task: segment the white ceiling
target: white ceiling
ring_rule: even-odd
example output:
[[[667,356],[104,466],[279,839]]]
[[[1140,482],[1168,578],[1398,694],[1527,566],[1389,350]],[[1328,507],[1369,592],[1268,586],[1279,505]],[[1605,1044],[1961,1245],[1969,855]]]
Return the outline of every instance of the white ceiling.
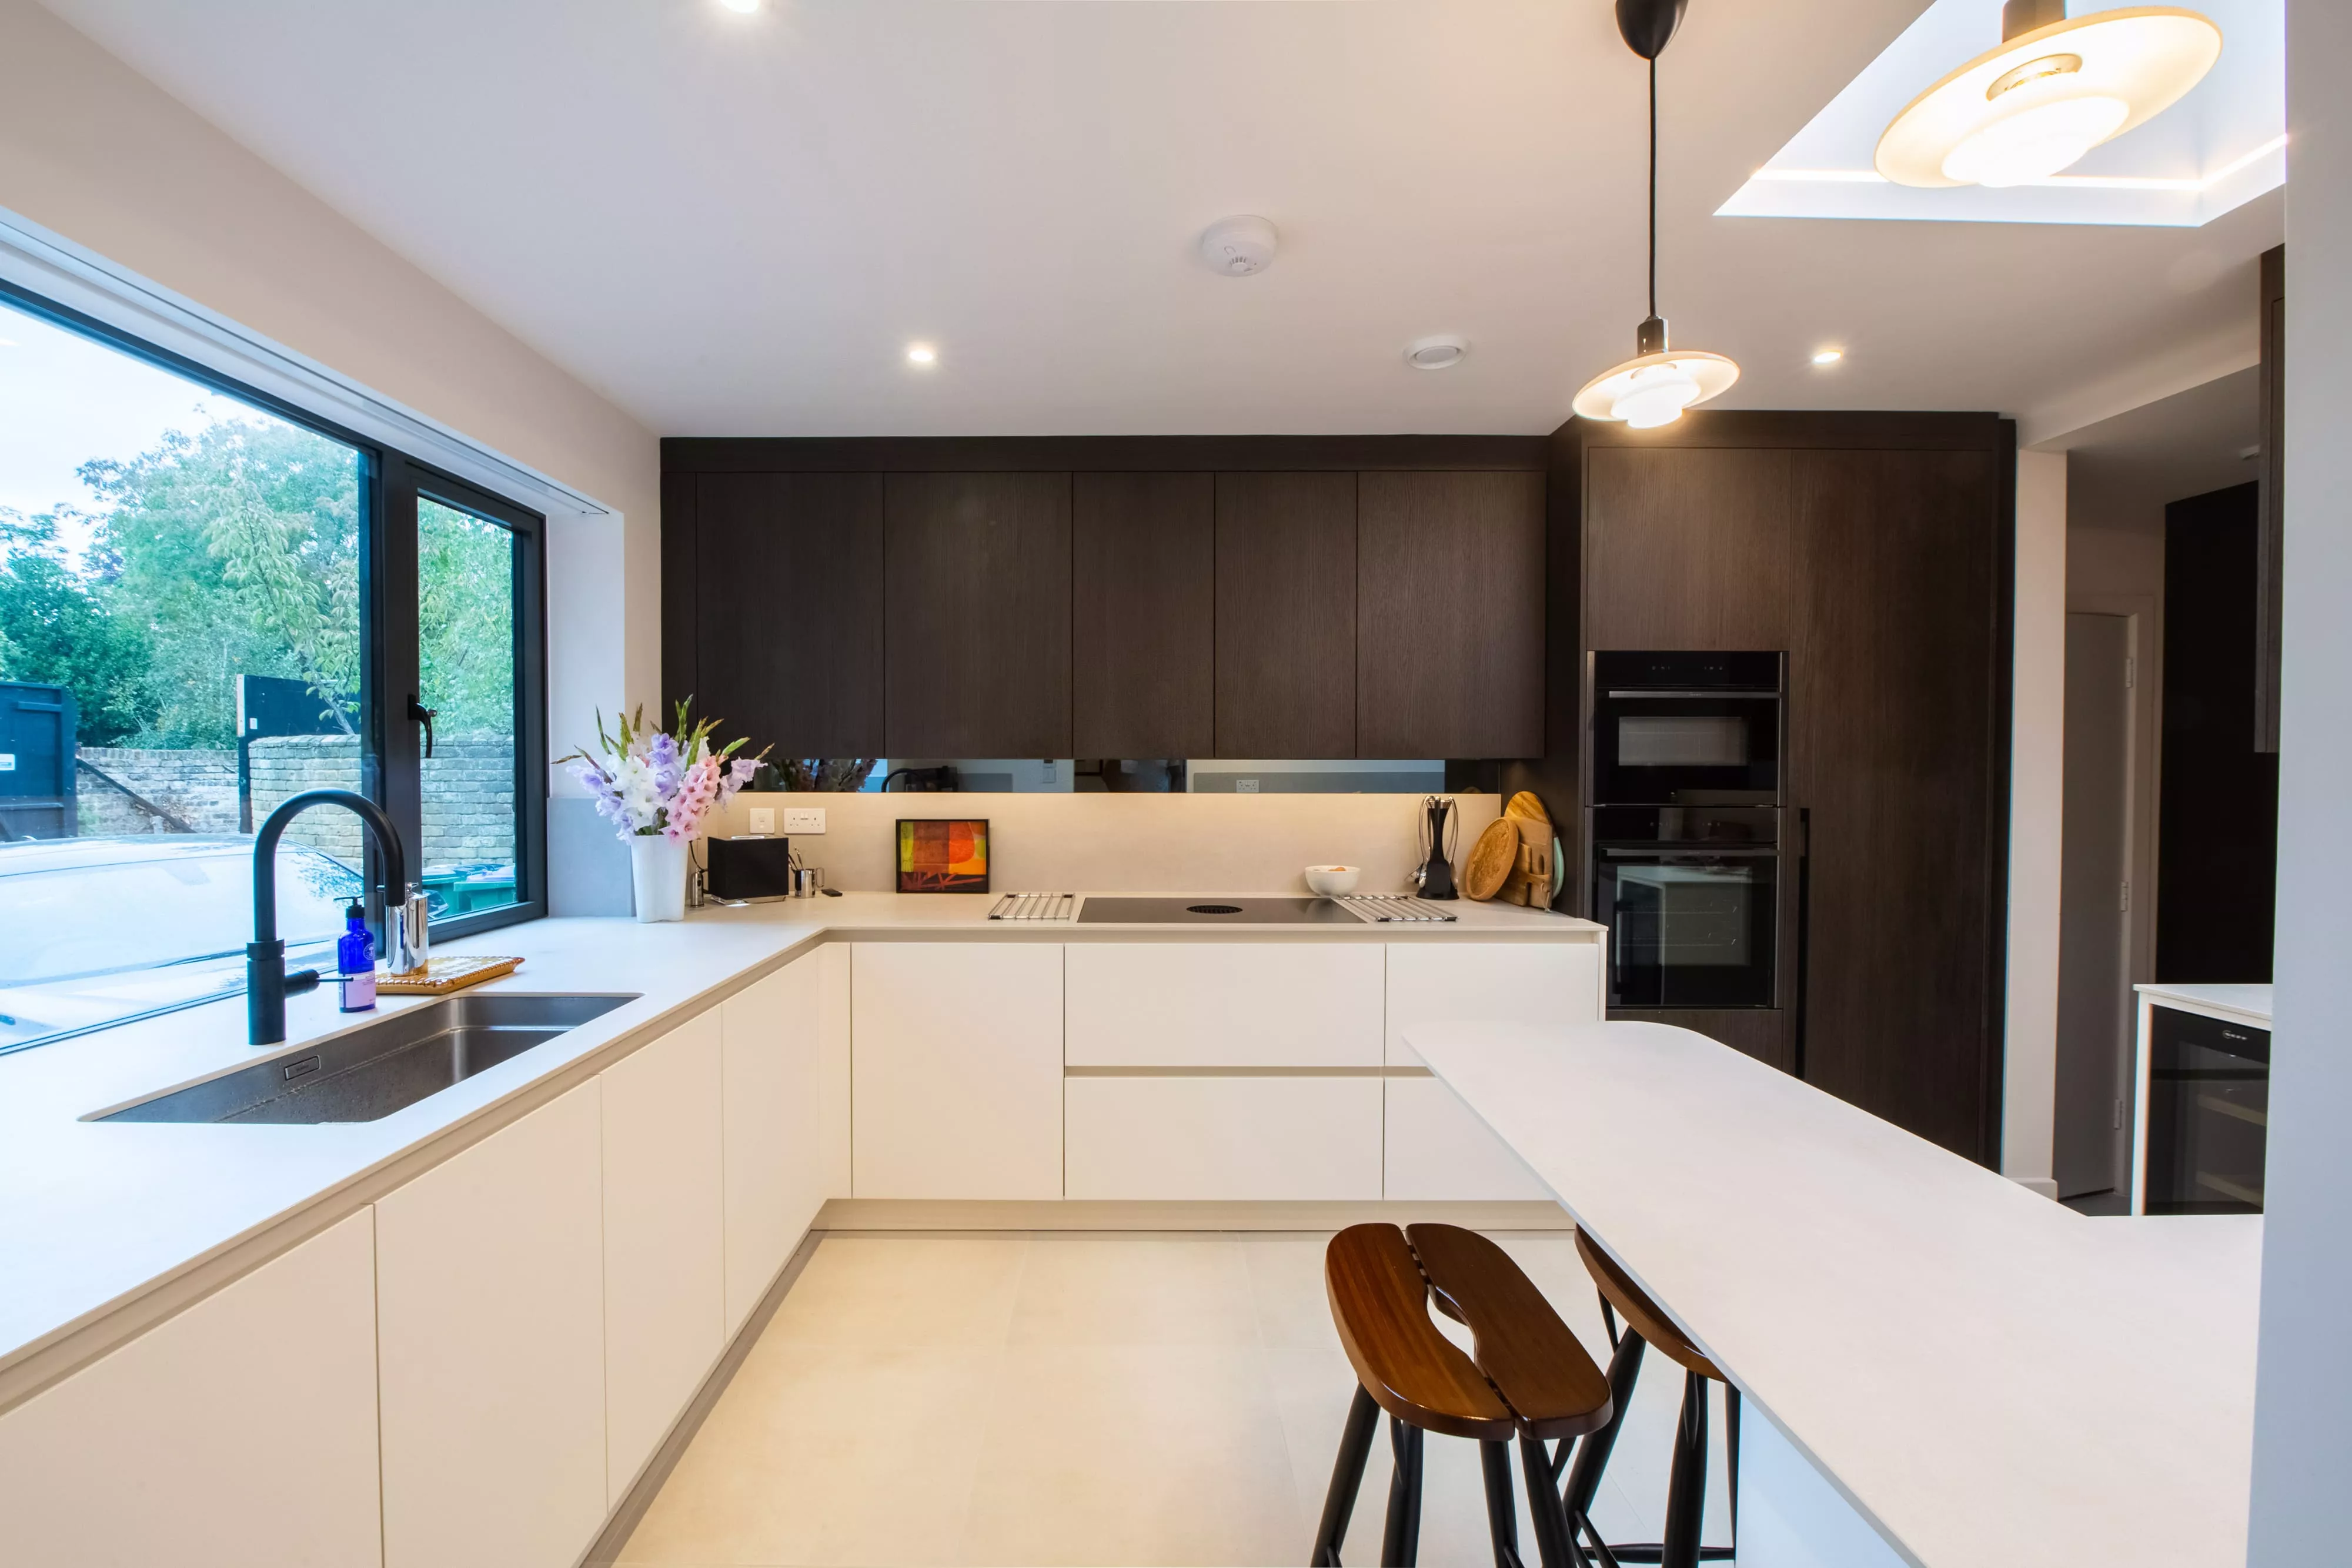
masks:
[[[2248,368],[2075,431],[2051,447],[2069,453],[2070,515],[2115,527],[2119,520],[2159,529],[2166,503],[2258,479],[2260,466],[2248,453],[2259,454],[2259,369]]]
[[[750,19],[695,0],[47,0],[54,10],[549,356],[667,435],[1550,430],[1584,379],[1629,352],[1643,300],[1643,71],[1616,37],[1609,0],[777,0]],[[2253,256],[2281,237],[2279,192],[2195,230],[1716,218],[1714,211],[1920,13],[1925,0],[1696,0],[1664,61],[1661,302],[1678,343],[1734,355],[1746,371],[1725,405],[2114,412],[2146,362],[2180,386],[2183,361],[2252,351]],[[1207,222],[1247,211],[1280,225],[1282,256],[1256,278],[1214,277],[1192,252]],[[1406,341],[1442,330],[1468,335],[1469,359],[1441,373],[1404,366]],[[910,340],[936,342],[941,363],[922,372],[902,360]],[[1826,343],[1849,350],[1833,372],[1807,362]]]

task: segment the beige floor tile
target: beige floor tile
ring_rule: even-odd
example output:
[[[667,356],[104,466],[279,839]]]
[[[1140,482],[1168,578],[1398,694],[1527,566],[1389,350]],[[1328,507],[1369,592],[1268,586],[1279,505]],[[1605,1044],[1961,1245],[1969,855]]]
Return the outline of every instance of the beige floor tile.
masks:
[[[797,1343],[890,1346],[1001,1346],[1007,1339],[1030,1242],[1024,1237],[829,1237],[821,1243],[775,1314],[765,1337]]]
[[[1260,1350],[1254,1347],[1017,1345],[1008,1351],[972,1495],[965,1541],[966,1561],[984,1564],[1279,1564],[1304,1561],[1312,1531],[1302,1531],[1281,1424]]]
[[[1324,1258],[1329,1237],[1322,1235],[1306,1236],[1272,1235],[1235,1239],[1250,1275],[1254,1302],[1263,1343],[1275,1349],[1337,1348],[1339,1342],[1332,1323],[1324,1275]]]
[[[1240,1246],[1221,1235],[1038,1235],[1031,1242],[1012,1322],[1011,1342],[1014,1346],[1220,1346],[1254,1349],[1261,1343],[1250,1274]]]
[[[621,1555],[621,1563],[669,1564],[915,1564],[954,1563],[1002,1350],[788,1344],[769,1335],[753,1351],[687,1451]]]

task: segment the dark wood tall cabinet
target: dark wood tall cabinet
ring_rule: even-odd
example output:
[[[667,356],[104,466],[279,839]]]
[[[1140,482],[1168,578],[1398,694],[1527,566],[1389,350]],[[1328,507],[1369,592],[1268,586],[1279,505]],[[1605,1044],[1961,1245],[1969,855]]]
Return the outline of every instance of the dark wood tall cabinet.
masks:
[[[1215,757],[1308,758],[1356,757],[1357,751],[1357,476],[1352,473],[1220,473],[1215,483]]]
[[[883,491],[890,603],[887,622],[886,732],[888,756],[923,758],[1055,758],[1071,756],[1071,476],[1065,473],[890,474]]]
[[[1785,651],[1790,669],[1775,1008],[1612,1013],[1696,1028],[1948,1147],[1988,1163],[1999,1156],[2008,782],[2009,656],[2013,562],[2014,426],[1991,416],[1734,413],[1696,413],[1668,430],[1645,434],[1573,422],[1555,437],[1550,550],[1576,552],[1579,665],[1595,649]],[[1586,695],[1555,656],[1547,759],[1507,768],[1505,780],[1580,813]],[[1591,873],[1579,859],[1564,905],[1588,911]]]
[[[1543,477],[1531,473],[1372,472],[1357,478],[1357,754],[1371,758],[1499,758],[1538,755],[1543,746],[1545,560]]]
[[[1209,473],[1077,474],[1073,487],[1073,640],[1082,653],[1073,665],[1074,756],[1124,758],[1205,757],[1215,754],[1214,481]]]

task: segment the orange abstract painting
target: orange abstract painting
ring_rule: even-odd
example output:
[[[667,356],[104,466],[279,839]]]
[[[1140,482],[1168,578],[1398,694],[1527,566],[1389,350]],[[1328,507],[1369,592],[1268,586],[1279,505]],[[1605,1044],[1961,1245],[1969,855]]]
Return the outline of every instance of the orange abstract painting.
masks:
[[[988,826],[987,820],[900,820],[898,824],[898,891],[904,893],[941,892],[983,893],[989,891]]]

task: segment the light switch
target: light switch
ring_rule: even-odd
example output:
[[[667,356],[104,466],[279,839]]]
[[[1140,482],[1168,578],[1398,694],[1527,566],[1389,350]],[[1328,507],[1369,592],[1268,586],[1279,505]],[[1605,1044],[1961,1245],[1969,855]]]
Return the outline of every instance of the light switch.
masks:
[[[784,825],[786,835],[821,835],[826,833],[826,810],[822,808],[786,809],[784,815]]]
[[[775,829],[775,812],[773,808],[751,808],[749,811],[750,831],[756,835],[773,835]]]

